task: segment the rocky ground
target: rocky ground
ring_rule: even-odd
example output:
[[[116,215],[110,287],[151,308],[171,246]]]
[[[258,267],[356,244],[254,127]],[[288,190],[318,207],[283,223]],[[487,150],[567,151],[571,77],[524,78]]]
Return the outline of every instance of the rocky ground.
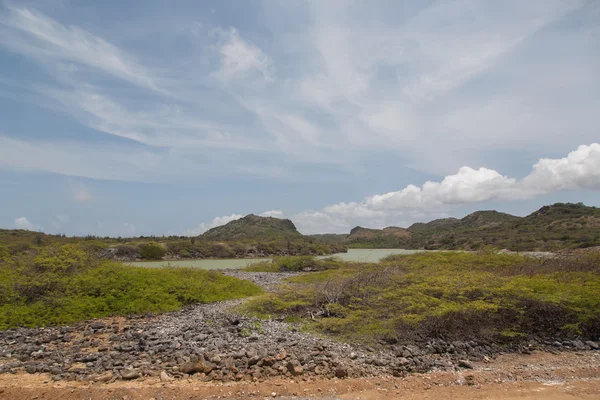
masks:
[[[9,330],[0,333],[0,374],[47,374],[53,381],[110,382],[154,378],[167,382],[190,380],[207,382],[262,381],[276,379],[354,378],[391,376],[401,377],[413,372],[442,371],[453,372],[472,369],[474,361],[490,361],[502,351],[494,344],[479,341],[455,342],[433,340],[411,345],[383,345],[375,347],[354,346],[299,331],[296,326],[277,320],[265,321],[239,314],[234,309],[241,301],[231,301],[189,307],[177,312],[153,316],[97,320],[66,327]],[[512,350],[525,354],[541,348],[557,353],[566,350],[598,350],[599,346],[597,342],[575,340],[525,344]],[[253,281],[272,291],[287,274],[226,271],[226,274]]]

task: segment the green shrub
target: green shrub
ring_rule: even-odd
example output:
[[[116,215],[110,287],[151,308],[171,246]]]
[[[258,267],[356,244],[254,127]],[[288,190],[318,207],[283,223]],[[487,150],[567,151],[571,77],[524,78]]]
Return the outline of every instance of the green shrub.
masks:
[[[142,259],[149,260],[160,260],[166,255],[166,251],[164,247],[159,244],[155,243],[148,243],[146,244],[139,245],[140,255]]]
[[[251,282],[228,277],[216,272],[184,268],[153,268],[131,267],[120,263],[97,259],[74,244],[60,247],[49,247],[36,254],[24,254],[0,263],[0,329],[4,329],[23,326],[30,327],[66,324],[86,319],[104,317],[111,315],[125,315],[172,311],[189,304],[211,302],[246,297],[262,293],[261,288]]]
[[[421,337],[434,337],[465,340],[484,338],[501,341],[519,340],[531,336],[554,338],[561,337],[576,337],[593,338],[598,333],[600,322],[600,253],[591,253],[580,256],[541,260],[510,254],[497,254],[484,251],[479,253],[452,252],[419,253],[411,255],[396,255],[388,257],[378,264],[358,264],[346,263],[343,267],[289,278],[290,285],[265,298],[256,298],[246,304],[246,309],[259,315],[272,314],[301,317],[311,328],[321,332],[361,341],[390,340],[411,340]],[[323,318],[305,318],[318,315]]]

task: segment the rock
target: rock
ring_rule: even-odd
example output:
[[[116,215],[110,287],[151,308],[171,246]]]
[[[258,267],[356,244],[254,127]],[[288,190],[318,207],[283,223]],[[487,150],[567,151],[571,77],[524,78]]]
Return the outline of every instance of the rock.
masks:
[[[458,366],[465,369],[472,369],[474,368],[472,364],[469,361],[465,360],[459,360],[458,362]]]
[[[106,371],[106,372],[97,376],[96,376],[94,380],[97,382],[106,382],[110,381],[113,377],[113,373],[110,371]]]
[[[208,374],[214,370],[215,366],[207,361],[205,361],[202,357],[198,361],[192,362],[183,363],[183,364],[179,366],[179,371],[188,374],[192,374],[200,372]]]
[[[122,371],[121,372],[121,377],[125,380],[131,380],[136,379],[140,377],[140,374],[138,370],[134,369],[126,369]]]
[[[377,366],[384,367],[382,366],[387,366],[389,364],[389,360],[379,358],[375,360],[374,360],[373,364]]]
[[[284,360],[287,356],[287,352],[283,349],[275,356],[275,360],[277,361],[281,361]]]
[[[25,371],[30,374],[35,374],[37,371],[37,369],[35,365],[29,365],[25,366]]]
[[[591,349],[596,350],[600,349],[600,347],[596,342],[592,341],[586,341],[585,344],[591,348]]]
[[[106,324],[102,322],[98,321],[96,322],[94,322],[88,325],[88,327],[94,330],[98,330],[103,329],[106,327]]]
[[[575,340],[573,341],[572,342],[573,346],[578,350],[582,350],[586,349],[586,347],[584,343],[580,340]]]
[[[297,376],[301,375],[303,372],[303,368],[297,360],[293,360],[289,362],[288,361],[287,368],[288,370],[292,375]]]
[[[335,371],[335,376],[338,378],[344,378],[348,376],[348,372],[346,368],[341,366],[338,366]]]
[[[160,374],[160,380],[163,382],[170,382],[174,380],[174,378],[169,375],[168,374],[167,372],[163,370]]]
[[[404,366],[408,365],[410,364],[410,360],[404,357],[399,357],[396,361],[397,365]]]

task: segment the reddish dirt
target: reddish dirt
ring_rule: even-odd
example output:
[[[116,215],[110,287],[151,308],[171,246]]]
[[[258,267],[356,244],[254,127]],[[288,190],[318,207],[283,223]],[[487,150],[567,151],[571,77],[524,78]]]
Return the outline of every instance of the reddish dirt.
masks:
[[[548,353],[535,353],[531,355],[505,355],[488,363],[475,363],[475,369],[456,372],[438,372],[411,375],[403,378],[383,377],[367,379],[325,380],[304,381],[300,380],[272,380],[261,382],[249,382],[220,384],[199,382],[193,378],[166,384],[155,378],[108,384],[91,383],[54,382],[46,375],[8,374],[0,375],[0,399],[23,400],[28,399],[69,400],[112,399],[127,400],[142,399],[146,400],[197,399],[212,398],[253,399],[271,397],[285,398],[358,399],[370,400],[391,398],[444,400],[449,399],[527,400],[532,399],[564,400],[585,399],[600,399],[600,352],[588,352],[552,354]]]

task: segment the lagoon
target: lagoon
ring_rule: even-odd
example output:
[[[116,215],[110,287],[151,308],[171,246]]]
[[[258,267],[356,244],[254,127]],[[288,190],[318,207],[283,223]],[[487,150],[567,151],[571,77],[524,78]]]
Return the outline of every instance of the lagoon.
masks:
[[[175,267],[188,267],[204,269],[231,269],[242,268],[252,264],[264,261],[270,261],[272,258],[242,258],[238,259],[206,259],[186,260],[164,261],[151,261],[129,262],[128,264],[134,266],[139,266],[152,268],[172,266]],[[410,254],[418,252],[420,250],[388,249],[349,249],[347,253],[338,253],[331,255],[318,257],[320,258],[333,257],[337,257],[345,261],[362,262],[377,262],[384,257],[393,254]]]

